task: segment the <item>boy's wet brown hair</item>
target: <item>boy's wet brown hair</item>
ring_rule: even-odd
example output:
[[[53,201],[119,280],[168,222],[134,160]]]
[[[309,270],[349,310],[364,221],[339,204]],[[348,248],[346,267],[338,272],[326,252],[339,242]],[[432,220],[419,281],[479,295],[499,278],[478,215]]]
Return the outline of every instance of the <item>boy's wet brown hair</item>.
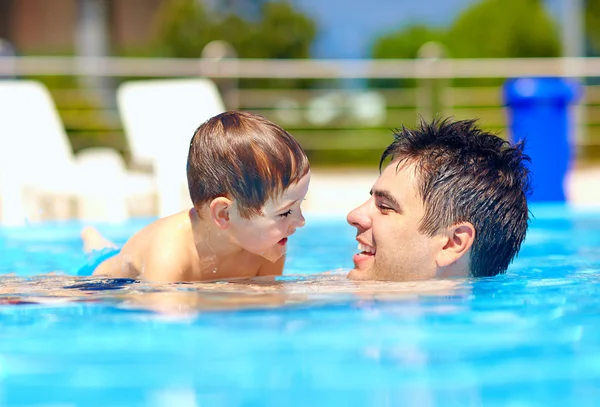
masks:
[[[226,197],[236,201],[241,215],[246,218],[262,214],[261,209],[268,199],[276,199],[291,185],[299,181],[309,170],[309,162],[305,152],[296,140],[285,130],[262,116],[248,112],[230,111],[213,117],[201,125],[195,132],[191,140],[187,163],[187,174],[189,193],[194,205],[197,209],[217,197]]]

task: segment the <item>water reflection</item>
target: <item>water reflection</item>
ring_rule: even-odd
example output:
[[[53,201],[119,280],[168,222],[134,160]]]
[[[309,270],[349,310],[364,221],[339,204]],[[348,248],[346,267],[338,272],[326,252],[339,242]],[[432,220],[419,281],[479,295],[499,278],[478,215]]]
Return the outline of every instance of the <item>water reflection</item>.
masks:
[[[313,275],[270,277],[225,281],[194,283],[160,284],[141,282],[130,279],[114,279],[49,275],[24,278],[13,276],[0,277],[0,306],[19,305],[54,305],[62,303],[92,302],[128,310],[142,310],[166,314],[192,314],[209,311],[255,309],[344,304],[368,307],[370,303],[413,299],[425,296],[465,296],[470,289],[468,280],[445,280],[410,282],[360,282],[347,280],[344,272]]]

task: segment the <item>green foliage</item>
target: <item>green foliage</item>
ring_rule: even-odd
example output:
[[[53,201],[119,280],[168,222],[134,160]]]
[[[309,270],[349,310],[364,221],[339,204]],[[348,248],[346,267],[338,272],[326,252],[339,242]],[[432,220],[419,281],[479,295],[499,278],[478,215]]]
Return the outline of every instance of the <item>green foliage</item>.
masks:
[[[415,25],[393,33],[387,34],[377,39],[374,43],[371,54],[374,58],[416,58],[419,48],[428,41],[439,41],[447,47],[450,57],[459,58],[500,58],[523,57],[549,57],[558,56],[560,52],[560,44],[556,24],[544,8],[541,0],[482,0],[461,14],[446,31],[419,25]],[[596,1],[599,9],[598,17],[600,20],[600,2]]]
[[[199,57],[204,46],[212,40],[218,38],[214,25],[211,20],[207,15],[201,3],[194,0],[170,0],[165,2],[159,12],[160,17],[158,22],[159,42],[164,52],[173,57],[195,58]]]
[[[560,55],[560,44],[556,25],[542,4],[541,0],[484,0],[467,10],[455,20],[447,33],[445,42],[450,51],[451,57],[462,58],[500,58],[523,57],[555,57]]]
[[[591,46],[597,54],[600,54],[600,0],[587,0],[586,4],[585,13],[585,21],[586,29],[589,40]]]
[[[372,47],[371,56],[378,59],[413,59],[418,57],[419,49],[426,43],[432,41],[440,42],[444,40],[444,34],[441,30],[432,28],[422,25],[414,25],[401,30],[384,35],[375,40]],[[416,81],[412,79],[370,79],[368,82],[370,87],[375,88],[394,88],[413,87],[416,85]]]
[[[524,57],[554,57],[560,55],[560,43],[556,25],[544,7],[541,0],[482,0],[465,11],[444,31],[420,25],[415,25],[391,34],[384,35],[375,41],[371,53],[374,58],[416,58],[419,48],[428,41],[437,41],[444,45],[448,56],[455,58],[501,58]],[[499,85],[499,79],[464,79],[454,81],[454,85]],[[370,81],[371,86],[400,87],[415,86],[415,81],[389,81]]]
[[[317,34],[317,26],[313,20],[297,10],[287,1],[269,1],[262,4],[260,18],[253,20],[249,20],[231,11],[223,13],[205,8],[202,3],[195,0],[170,0],[165,2],[160,12],[161,17],[158,23],[159,44],[163,53],[170,56],[196,58],[201,56],[203,48],[212,40],[223,40],[231,44],[239,58],[272,58],[277,59],[306,58],[310,57],[310,48]],[[240,80],[240,87],[308,87],[311,81],[301,80],[273,81],[269,80]]]
[[[235,51],[238,57],[253,57],[251,56],[257,52],[252,48],[257,48],[254,44],[254,40],[258,34],[255,26],[242,18],[236,14],[227,14],[221,21],[214,24],[214,32],[215,34],[212,39],[219,39],[227,41]],[[201,51],[200,52],[196,55],[200,55]]]
[[[352,150],[348,149],[332,150],[312,150],[306,152],[312,168],[341,167],[362,167],[370,169],[376,168],[379,162],[383,148],[375,150],[374,149],[364,150]]]
[[[422,25],[414,25],[401,30],[384,35],[376,40],[372,46],[371,55],[373,58],[384,59],[392,59],[396,58],[405,59],[412,59],[417,58],[418,52],[422,45],[430,41],[436,41],[440,42],[444,40],[444,34],[441,30],[432,28]]]
[[[293,58],[306,58],[310,57],[310,48],[317,34],[317,28],[315,22],[305,15],[295,10],[291,4],[287,2],[268,2],[263,4],[262,15],[262,19],[259,21],[257,29],[257,37],[253,44],[258,45],[258,52],[248,57],[267,58],[278,58],[282,59]]]
[[[160,12],[159,31],[160,42],[165,52],[174,57],[199,57],[205,45],[214,40],[223,40],[231,44],[240,58],[306,58],[310,56],[310,47],[317,34],[316,24],[309,17],[294,9],[292,5],[286,1],[267,2],[262,5],[261,18],[256,21],[249,21],[239,15],[232,13],[223,14],[205,9],[201,2],[194,0],[168,0]]]

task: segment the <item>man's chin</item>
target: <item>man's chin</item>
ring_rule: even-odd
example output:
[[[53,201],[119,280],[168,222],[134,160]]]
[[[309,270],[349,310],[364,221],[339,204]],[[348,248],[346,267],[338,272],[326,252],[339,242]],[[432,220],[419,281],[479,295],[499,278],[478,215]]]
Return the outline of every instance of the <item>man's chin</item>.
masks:
[[[372,280],[370,269],[368,270],[362,270],[355,268],[348,273],[347,278],[351,280],[359,281]]]

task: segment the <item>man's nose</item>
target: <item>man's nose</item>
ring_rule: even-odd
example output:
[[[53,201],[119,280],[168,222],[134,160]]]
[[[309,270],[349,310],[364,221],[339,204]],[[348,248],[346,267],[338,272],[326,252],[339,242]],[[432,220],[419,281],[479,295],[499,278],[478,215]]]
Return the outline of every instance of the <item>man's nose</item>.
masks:
[[[371,219],[369,215],[368,207],[372,199],[373,198],[369,198],[366,202],[349,212],[347,216],[347,222],[352,226],[356,227],[360,231],[368,229],[371,227]]]

